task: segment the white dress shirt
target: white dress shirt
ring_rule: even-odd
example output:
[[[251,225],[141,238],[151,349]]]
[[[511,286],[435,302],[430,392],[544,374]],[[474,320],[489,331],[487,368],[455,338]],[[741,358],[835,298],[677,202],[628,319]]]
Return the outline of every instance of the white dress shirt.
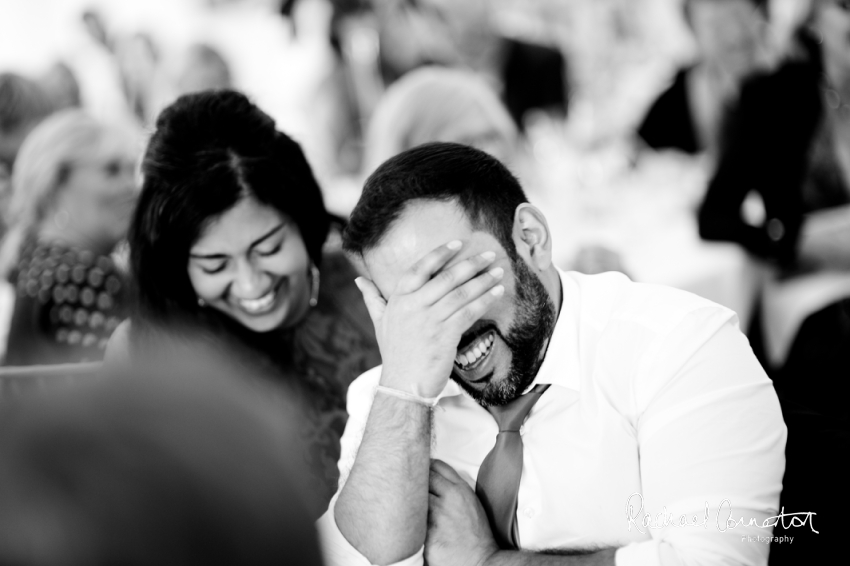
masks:
[[[591,276],[561,271],[563,305],[545,357],[534,384],[552,384],[531,411],[521,430],[524,452],[517,515],[520,545],[525,550],[618,548],[616,565],[766,564],[769,545],[756,540],[773,534],[768,518],[777,515],[785,461],[786,429],[772,384],[757,361],[732,311],[691,294],[665,287],[635,283],[617,272]],[[498,429],[493,417],[449,380],[434,411],[432,455],[453,467],[474,488],[480,464],[494,445]],[[380,366],[367,372],[351,384],[348,395],[349,420],[341,442],[341,488],[357,453],[381,371]],[[369,565],[369,561],[355,550],[337,528],[333,514],[336,496],[318,525],[328,565]],[[422,550],[399,564],[423,565]],[[648,511],[652,522],[644,523]]]

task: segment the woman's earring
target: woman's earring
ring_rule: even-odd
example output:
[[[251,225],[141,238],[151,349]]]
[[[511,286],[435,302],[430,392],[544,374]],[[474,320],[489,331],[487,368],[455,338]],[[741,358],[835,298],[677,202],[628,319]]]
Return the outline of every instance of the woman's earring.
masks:
[[[198,298],[197,301],[198,306],[202,308],[206,306],[206,302],[201,298]]]
[[[311,263],[310,269],[311,277],[311,295],[309,301],[310,307],[314,307],[318,304],[318,300],[320,281],[320,274],[319,270],[314,263]]]

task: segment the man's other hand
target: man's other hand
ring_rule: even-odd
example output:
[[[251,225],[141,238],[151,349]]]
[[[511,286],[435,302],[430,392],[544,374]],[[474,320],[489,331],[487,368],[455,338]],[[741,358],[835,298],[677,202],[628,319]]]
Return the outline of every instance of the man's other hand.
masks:
[[[425,559],[428,566],[481,566],[494,554],[499,550],[494,539],[484,510],[475,493],[457,473],[454,469],[442,461],[434,459],[431,463],[429,489],[428,527],[425,545]]]

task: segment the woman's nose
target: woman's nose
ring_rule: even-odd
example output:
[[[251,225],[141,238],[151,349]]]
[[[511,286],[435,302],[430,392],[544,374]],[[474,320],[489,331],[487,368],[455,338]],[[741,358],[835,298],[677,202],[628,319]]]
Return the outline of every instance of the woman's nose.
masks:
[[[267,277],[253,262],[246,260],[237,261],[237,268],[236,277],[234,283],[234,290],[237,298],[244,299],[255,299],[260,297],[265,291],[265,285]]]

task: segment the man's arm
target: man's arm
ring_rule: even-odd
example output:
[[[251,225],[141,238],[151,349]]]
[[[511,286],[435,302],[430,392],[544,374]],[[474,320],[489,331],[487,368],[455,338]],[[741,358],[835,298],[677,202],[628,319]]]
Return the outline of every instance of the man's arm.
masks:
[[[504,272],[498,268],[482,273],[494,260],[496,254],[488,252],[471,257],[445,268],[461,247],[461,242],[450,242],[425,256],[411,268],[388,299],[384,300],[376,286],[368,280],[360,279],[358,283],[375,326],[383,362],[380,385],[409,398],[402,398],[377,391],[355,462],[335,505],[334,515],[338,529],[351,545],[373,564],[391,564],[409,557],[423,547],[426,533],[430,439],[430,407],[420,402],[437,397],[447,383],[461,336],[503,292],[504,288],[498,284]]]
[[[379,394],[374,400],[362,441],[353,468],[336,504],[335,513],[337,524],[347,540],[374,564],[391,564],[412,555],[423,546],[426,531],[428,470],[430,447],[430,410],[427,406],[393,397]]]
[[[499,551],[495,542],[483,508],[475,493],[453,468],[440,460],[432,460],[431,466],[428,523],[425,557],[429,566],[448,566],[452,565],[479,566],[614,566],[616,549],[610,548],[588,551],[575,550],[521,551]]]
[[[776,393],[731,314],[716,306],[694,310],[670,331],[651,360],[635,379],[634,396],[637,413],[636,428],[641,458],[641,484],[643,505],[635,521],[638,526],[646,513],[668,512],[674,522],[683,516],[690,522],[696,515],[700,526],[665,526],[645,530],[653,539],[623,547],[617,557],[619,565],[646,564],[653,565],[710,564],[760,565],[767,563],[768,545],[748,541],[771,534],[769,517],[777,513],[783,475],[786,431]]]

